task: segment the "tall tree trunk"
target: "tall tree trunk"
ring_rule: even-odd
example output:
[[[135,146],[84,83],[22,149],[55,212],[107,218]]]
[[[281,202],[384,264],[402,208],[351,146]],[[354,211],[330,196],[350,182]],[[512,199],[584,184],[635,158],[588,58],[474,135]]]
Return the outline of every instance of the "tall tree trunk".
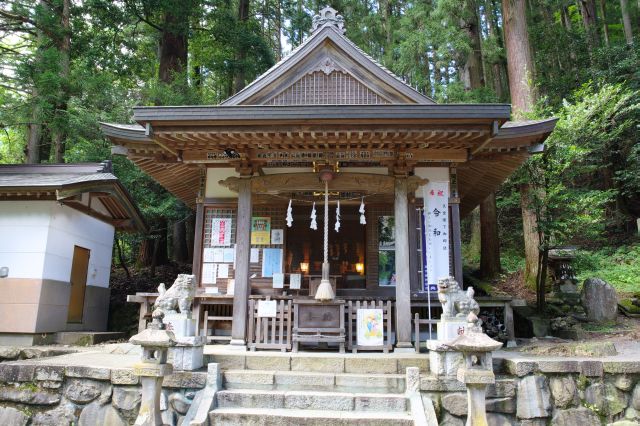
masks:
[[[507,64],[511,99],[515,116],[519,118],[522,114],[532,110],[535,99],[533,84],[533,64],[529,41],[525,4],[525,0],[503,0],[503,11],[505,43],[507,51]]]
[[[495,277],[501,272],[500,253],[500,247],[497,218],[496,198],[495,193],[491,193],[480,205],[481,231],[481,245],[482,249],[480,255],[480,273],[481,277],[486,279]]]
[[[595,0],[579,0],[580,8],[588,46],[590,53],[592,53],[599,45],[599,38],[597,26],[596,9]]]
[[[620,0],[622,18],[623,22],[625,37],[627,44],[633,44],[633,34],[630,15],[629,9],[628,0]],[[640,17],[640,1],[638,4],[639,9],[638,13]]]
[[[180,262],[187,262],[188,258],[187,241],[187,236],[185,224],[185,220],[182,220],[174,222],[173,227],[172,239],[173,253],[173,260]]]
[[[504,47],[504,42],[498,21],[499,21],[495,5],[493,0],[487,0],[485,4],[485,11],[486,19],[489,35],[497,39],[497,43],[500,48]],[[506,91],[504,86],[505,80],[504,76],[506,73],[504,69],[506,64],[501,60],[500,59],[492,64],[492,85],[498,99],[501,101],[506,98]]]
[[[469,254],[473,259],[480,258],[481,252],[481,235],[480,212],[479,207],[477,207],[471,212],[470,219],[470,233],[469,250]]]
[[[532,189],[529,184],[522,184],[520,187],[521,205],[523,224],[523,231],[525,255],[525,274],[524,279],[525,283],[530,289],[535,289],[538,275],[538,269],[540,260],[539,255],[540,240],[537,223],[537,218],[533,205],[533,196],[531,193]]]
[[[605,0],[599,0],[599,6],[602,23],[603,33],[606,47],[610,47],[610,43],[609,32],[606,16],[606,9]],[[621,0],[622,3],[623,0]]]
[[[247,53],[242,43],[240,43],[237,49],[236,56],[236,60],[239,65],[234,76],[234,93],[237,93],[245,87],[246,74],[244,61],[245,61]],[[250,4],[249,0],[239,0],[238,11],[238,20],[241,25],[246,27],[246,23],[249,17]]]
[[[51,128],[51,134],[54,150],[54,159],[55,163],[64,163],[65,146],[68,133],[68,121],[67,112],[69,95],[71,35],[70,18],[70,0],[62,0],[62,6],[60,19],[62,34],[57,46],[60,57],[60,70],[59,75],[61,87],[55,107],[54,116],[54,122]]]
[[[468,0],[464,2],[467,10],[465,15],[469,16],[469,20],[461,23],[470,40],[472,50],[466,59],[464,66],[464,73],[467,77],[464,81],[466,89],[478,89],[485,86],[481,46],[480,31],[479,25],[478,8],[475,0]]]
[[[164,15],[164,23],[160,41],[158,79],[164,83],[170,84],[185,71],[188,58],[188,28],[189,24],[188,20],[189,14],[184,12],[175,13],[168,7]]]
[[[38,89],[34,86],[31,93],[32,97],[31,116],[27,131],[27,143],[26,148],[27,154],[26,162],[29,164],[36,164],[40,162],[40,145],[42,141],[42,127],[41,118],[42,110],[38,98]]]

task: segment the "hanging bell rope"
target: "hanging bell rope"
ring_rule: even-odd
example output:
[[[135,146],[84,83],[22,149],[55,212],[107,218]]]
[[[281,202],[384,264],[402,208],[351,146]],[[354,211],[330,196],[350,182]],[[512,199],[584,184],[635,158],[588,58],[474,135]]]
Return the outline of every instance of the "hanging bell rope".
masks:
[[[338,199],[336,209],[336,215],[335,232],[339,232],[340,226],[341,226],[340,221],[340,202]]]
[[[329,234],[328,229],[329,214],[328,193],[328,181],[325,180],[324,212],[324,261],[322,267],[322,278],[315,295],[315,300],[326,301],[333,300],[335,297],[330,280],[330,266],[328,260],[328,238]]]
[[[365,209],[364,198],[363,196],[361,202],[359,209],[360,217],[360,224],[362,225],[366,225]]]

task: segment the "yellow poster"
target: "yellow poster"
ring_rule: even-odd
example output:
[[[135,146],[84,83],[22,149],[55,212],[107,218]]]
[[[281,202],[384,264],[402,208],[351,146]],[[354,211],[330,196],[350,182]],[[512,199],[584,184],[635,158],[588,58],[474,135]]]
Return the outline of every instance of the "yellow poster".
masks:
[[[252,217],[251,224],[251,245],[269,245],[271,236],[270,217]]]

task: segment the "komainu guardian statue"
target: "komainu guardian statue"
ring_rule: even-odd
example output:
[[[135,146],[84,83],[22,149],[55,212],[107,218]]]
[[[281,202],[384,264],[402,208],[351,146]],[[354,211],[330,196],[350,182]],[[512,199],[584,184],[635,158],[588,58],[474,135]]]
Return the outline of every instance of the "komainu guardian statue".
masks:
[[[438,280],[438,298],[442,305],[443,310],[442,319],[465,318],[472,312],[477,316],[480,310],[478,303],[473,299],[474,291],[473,287],[469,287],[465,293],[453,276]]]
[[[163,282],[158,288],[160,294],[154,304],[154,308],[160,309],[166,314],[177,313],[178,308],[181,313],[186,314],[190,313],[195,294],[195,275],[179,274],[174,283],[167,291]]]

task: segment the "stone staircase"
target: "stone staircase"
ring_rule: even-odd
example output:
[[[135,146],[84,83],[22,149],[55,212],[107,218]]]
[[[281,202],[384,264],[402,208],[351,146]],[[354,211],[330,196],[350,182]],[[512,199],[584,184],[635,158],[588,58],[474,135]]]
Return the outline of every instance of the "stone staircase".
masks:
[[[411,354],[373,354],[280,354],[264,352],[231,354],[227,353],[206,355],[206,361],[219,363],[222,373],[222,389],[216,393],[216,406],[209,414],[209,424],[215,425],[413,425],[414,421],[409,400],[405,394],[405,368],[411,366],[419,367],[424,373],[428,368],[428,357]]]

